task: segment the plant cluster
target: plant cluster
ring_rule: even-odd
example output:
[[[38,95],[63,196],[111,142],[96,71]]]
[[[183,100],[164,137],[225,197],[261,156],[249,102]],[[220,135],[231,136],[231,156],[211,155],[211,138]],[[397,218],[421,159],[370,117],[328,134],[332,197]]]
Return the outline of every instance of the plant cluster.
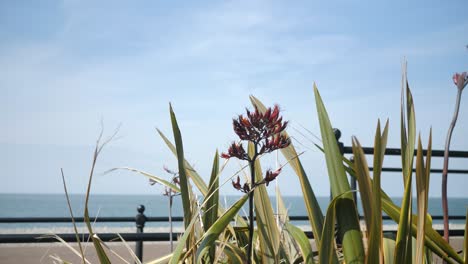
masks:
[[[448,263],[468,263],[466,237],[464,253],[460,255],[432,228],[431,217],[427,211],[431,161],[432,133],[430,133],[426,150],[428,154],[424,155],[421,136],[416,137],[416,125],[413,99],[404,70],[403,79],[400,128],[401,140],[402,177],[404,182],[403,200],[400,205],[395,204],[381,187],[381,176],[389,128],[388,120],[382,130],[379,120],[376,127],[372,172],[357,137],[352,137],[353,162],[341,154],[324,104],[318,90],[314,85],[315,100],[323,145],[318,148],[324,152],[333,197],[324,216],[318,203],[309,179],[315,176],[307,174],[286,131],[287,123],[282,120],[278,105],[267,109],[257,98],[250,96],[255,111],[247,111],[233,120],[233,129],[241,141],[232,143],[227,151],[220,155],[215,151],[210,179],[207,184],[193,167],[185,160],[182,137],[172,105],[170,111],[174,143],[158,130],[159,134],[178,160],[177,183],[142,171],[126,168],[140,173],[154,181],[167,186],[171,192],[180,192],[184,213],[184,231],[173,253],[149,263],[371,263],[432,263],[434,254]],[[274,171],[268,170],[263,174],[260,162],[262,155],[279,150],[299,180],[316,247],[314,251],[309,240],[302,230],[289,222],[288,213],[279,192],[275,193],[279,201],[279,210],[275,215],[266,187],[272,181],[279,175],[281,167]],[[239,176],[233,175],[220,185],[220,177],[224,166],[220,166],[219,157],[227,159],[236,158],[247,162],[250,173],[250,182],[241,184]],[[232,187],[244,193],[230,208],[223,208],[219,201],[219,187],[233,178]],[[348,175],[357,179],[364,216],[365,228],[361,228],[356,204],[348,180]],[[382,213],[386,214],[399,226],[395,237],[383,233]],[[109,263],[101,241],[97,237],[94,241],[101,263]],[[460,92],[468,81],[465,73],[453,77]],[[249,200],[249,222],[245,221],[239,213],[242,207]],[[199,204],[192,188],[197,188],[203,198]],[[412,199],[413,179],[416,185],[416,202]],[[411,208],[414,202],[418,205],[415,213]],[[337,245],[336,240],[342,241],[342,245]],[[242,143],[247,142],[247,149]]]

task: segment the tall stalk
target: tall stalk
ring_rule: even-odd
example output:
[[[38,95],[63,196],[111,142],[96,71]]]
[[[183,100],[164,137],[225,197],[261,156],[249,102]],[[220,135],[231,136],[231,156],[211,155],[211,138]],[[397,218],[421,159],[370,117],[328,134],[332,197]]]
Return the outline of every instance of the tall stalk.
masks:
[[[173,203],[174,197],[180,195],[180,192],[175,191],[171,188],[166,186],[163,195],[168,197],[169,201],[168,206],[168,211],[170,228],[169,232],[170,236],[170,249],[172,253],[173,251],[173,226],[172,215]],[[170,170],[165,166],[162,168],[168,173],[172,175],[171,182],[169,183],[176,185],[180,185],[178,172],[173,172],[175,171]],[[150,184],[153,185],[156,183],[154,180],[150,179]]]
[[[247,141],[253,145],[254,151],[249,154],[244,148],[241,143],[233,142],[226,153],[222,153],[221,157],[227,159],[234,157],[243,160],[248,161],[250,169],[250,185],[246,183],[242,186],[238,175],[237,180],[232,182],[234,188],[245,193],[249,193],[249,242],[247,252],[247,264],[252,263],[253,247],[254,219],[254,192],[256,187],[262,184],[267,184],[274,180],[279,174],[281,170],[280,168],[274,171],[267,170],[264,179],[260,180],[256,183],[255,166],[256,159],[261,155],[280,149],[287,147],[291,142],[289,137],[282,133],[287,126],[287,122],[283,122],[282,118],[279,114],[279,108],[277,105],[273,108],[269,108],[264,112],[260,112],[256,107],[254,112],[247,111],[246,116],[239,115],[238,118],[233,119],[233,125],[234,131],[239,137],[241,141],[243,140]]]
[[[457,87],[457,94],[454,115],[448,130],[445,147],[444,156],[443,170],[442,177],[442,203],[443,211],[444,233],[444,239],[449,243],[449,233],[448,210],[447,187],[448,170],[449,158],[449,151],[452,134],[458,118],[459,109],[461,100],[461,95],[464,88],[468,82],[467,77],[467,73],[465,72],[461,74],[456,73],[453,77],[454,82]]]
[[[249,234],[248,255],[248,264],[252,263],[251,262],[253,249],[253,242],[254,222],[254,191],[253,187],[251,191],[249,194]],[[252,188],[255,181],[255,160],[249,161]]]

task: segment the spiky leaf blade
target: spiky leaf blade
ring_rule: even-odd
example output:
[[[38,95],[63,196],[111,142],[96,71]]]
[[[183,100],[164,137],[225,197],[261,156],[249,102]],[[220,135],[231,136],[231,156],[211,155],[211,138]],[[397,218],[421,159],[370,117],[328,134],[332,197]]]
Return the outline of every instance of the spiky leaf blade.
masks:
[[[308,177],[302,164],[298,156],[299,156],[297,152],[292,143],[288,147],[281,149],[281,152],[292,168],[298,177],[300,182],[301,187],[304,201],[307,213],[317,247],[321,244],[321,235],[323,227],[324,217],[321,209],[313,190]],[[266,107],[264,106],[262,102],[253,96],[250,96],[253,105],[257,107],[262,112],[266,111]],[[285,131],[281,132],[287,136],[289,135]]]
[[[173,132],[176,149],[178,164],[178,168],[180,187],[182,200],[184,221],[184,225],[186,229],[186,234],[188,231],[187,229],[189,224],[192,219],[192,215],[191,200],[189,186],[189,182],[187,177],[185,163],[183,145],[181,133],[179,128],[175,114],[173,110],[172,105],[170,105],[170,114]],[[191,239],[189,235],[187,242],[187,248],[189,248]]]
[[[243,196],[235,203],[221,216],[218,219],[206,232],[202,237],[202,241],[196,253],[197,257],[197,262],[199,262],[203,256],[209,249],[211,245],[213,245],[216,240],[219,236],[226,228],[230,222],[231,222],[248,199],[248,194]]]
[[[303,258],[303,263],[313,263],[313,253],[312,248],[310,242],[308,238],[305,234],[303,230],[296,226],[289,223],[286,223],[285,228],[290,236],[296,241],[299,247],[299,249]],[[332,259],[336,256],[333,252],[332,255],[333,253]]]
[[[379,250],[379,231],[380,233],[379,227],[375,225],[378,224],[379,208],[376,207],[375,201],[376,197],[374,195],[368,167],[364,152],[358,140],[354,136],[352,140],[352,145],[354,157],[354,167],[358,181],[362,204],[364,211],[365,220],[367,228],[368,240],[368,252],[366,256],[366,263],[379,263],[380,259]],[[377,135],[380,141],[380,126],[378,126]],[[380,152],[380,143],[379,143],[375,146]]]
[[[337,206],[337,213],[336,211],[339,233],[342,238],[343,244],[343,252],[346,263],[363,263],[365,255],[364,250],[357,211],[350,189],[349,183],[347,177],[342,161],[343,158],[338,147],[336,139],[326,110],[318,90],[314,84],[314,91],[316,100],[316,104],[324,150],[333,197],[343,195],[341,199],[350,200],[346,202],[340,202]]]
[[[205,206],[204,205],[205,211],[203,217],[203,222],[205,230],[208,230],[217,219],[218,214],[219,194],[219,179],[218,175],[219,171],[219,156],[218,151],[216,151],[213,162],[212,170],[209,185],[208,192],[204,202]],[[214,261],[216,246],[213,244],[209,250],[208,254],[211,261]]]

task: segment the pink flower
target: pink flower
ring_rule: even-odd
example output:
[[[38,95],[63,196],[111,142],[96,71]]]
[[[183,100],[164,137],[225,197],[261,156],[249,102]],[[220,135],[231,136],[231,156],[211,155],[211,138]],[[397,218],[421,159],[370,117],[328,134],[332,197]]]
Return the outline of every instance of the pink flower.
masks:
[[[248,160],[248,155],[242,145],[235,142],[233,142],[229,148],[228,151],[228,153],[223,153],[221,154],[221,158],[228,159],[232,157],[236,157],[241,160]]]
[[[236,182],[232,181],[232,184],[235,189],[240,190],[241,190],[240,178],[238,175],[237,180]]]
[[[281,168],[278,168],[278,169],[274,171],[268,170],[267,171],[264,179],[267,186],[268,186],[269,182],[270,182],[276,179],[276,177],[280,174],[281,170]]]
[[[228,159],[231,157],[229,154],[225,153],[221,153],[220,157],[221,155],[221,158]]]
[[[287,147],[290,143],[290,139],[281,133],[286,129],[288,122],[286,121],[283,122],[282,117],[279,115],[280,111],[278,104],[272,108],[268,108],[263,114],[256,107],[254,112],[250,112],[247,108],[245,116],[241,115],[234,119],[233,120],[233,126],[234,132],[238,135],[240,139],[250,141],[260,147],[260,151],[256,154],[262,154],[271,152],[275,150]],[[227,154],[222,154],[221,157],[226,158],[233,157],[237,157],[241,159],[249,160],[238,156],[244,157],[241,149],[236,146],[232,145]]]
[[[459,89],[463,89],[467,84],[468,83],[467,72],[462,72],[464,73],[455,73],[452,78],[454,83],[457,87]]]

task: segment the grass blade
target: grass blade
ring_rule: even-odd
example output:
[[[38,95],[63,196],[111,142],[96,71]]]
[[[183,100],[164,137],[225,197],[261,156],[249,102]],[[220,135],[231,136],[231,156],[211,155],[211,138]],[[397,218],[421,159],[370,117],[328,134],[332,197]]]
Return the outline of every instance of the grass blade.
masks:
[[[208,187],[201,177],[196,171],[189,163],[186,159],[184,162],[187,176],[189,176],[192,181],[201,193],[205,198],[208,194]],[[158,133],[168,147],[175,156],[177,157],[177,155],[176,148],[168,138],[158,129],[156,129]],[[236,216],[236,221],[238,225],[243,226],[247,226],[247,224],[245,220],[241,217]],[[220,205],[218,205],[219,211],[218,209],[218,213],[224,213],[224,208]]]
[[[151,180],[169,188],[173,191],[177,193],[181,192],[180,191],[180,188],[168,181],[158,176],[156,176],[147,172],[139,170],[134,168],[126,167],[121,167],[117,168],[114,168],[107,171],[105,172],[108,173],[117,170],[126,170],[141,174]]]
[[[165,264],[169,262],[173,255],[173,253],[169,254],[160,258],[156,259],[146,263],[147,264],[160,264],[164,263]]]
[[[208,230],[217,219],[218,214],[219,194],[219,180],[218,176],[219,168],[219,158],[218,151],[216,151],[213,162],[211,177],[210,176],[209,190],[207,195],[205,198],[204,204],[205,212],[203,216],[203,221],[205,230]],[[213,244],[210,249],[208,254],[212,262],[215,256],[215,252],[216,246]]]
[[[377,226],[381,216],[381,211],[380,207],[377,207],[375,202],[376,198],[373,192],[373,188],[369,174],[369,170],[364,152],[358,140],[353,136],[352,142],[353,154],[355,159],[354,162],[354,166],[357,176],[362,204],[364,211],[365,220],[367,228],[367,237],[368,249],[366,257],[366,263],[380,263],[380,253],[381,226]],[[376,137],[379,138],[378,142],[380,142],[380,123],[377,129]],[[375,149],[380,152],[380,143],[375,145]]]
[[[298,244],[299,248],[300,251],[303,258],[303,263],[313,263],[313,253],[312,248],[310,242],[308,238],[305,234],[303,230],[296,226],[289,223],[285,223],[285,228],[288,233],[294,240]],[[335,256],[336,256],[333,252],[331,253]]]
[[[403,78],[404,87],[402,87],[402,92],[406,90],[406,105],[404,102],[404,95],[402,94],[401,121],[402,140],[402,144],[401,148],[402,152],[402,164],[404,184],[404,192],[398,229],[396,240],[395,257],[395,263],[407,263],[411,261],[412,244],[410,231],[412,223],[412,215],[411,211],[412,197],[411,191],[412,181],[412,173],[415,144],[415,117],[413,100],[406,77],[406,71],[404,71]],[[405,125],[405,113],[406,114],[407,128]]]
[[[382,135],[380,128],[380,121],[379,119],[375,137],[374,150],[374,160],[373,164],[374,168],[373,173],[373,181],[372,185],[373,193],[373,206],[374,210],[373,215],[373,221],[371,227],[369,241],[369,251],[373,250],[379,253],[378,261],[383,264],[383,240],[382,217],[382,210],[380,188],[381,190],[381,175],[387,142],[389,121],[387,119]]]
[[[187,228],[192,218],[192,211],[189,193],[189,184],[186,172],[182,138],[175,114],[171,105],[170,106],[170,114],[172,126],[176,148],[178,164],[179,179],[180,183],[180,188],[182,200],[184,219],[185,229],[186,227],[185,233],[188,232]],[[187,240],[187,249],[190,245],[188,244],[190,240],[190,236]]]
[[[359,142],[356,137],[352,137],[352,147],[354,158],[354,168],[356,172],[357,180],[358,182],[362,205],[364,213],[364,217],[368,234],[371,229],[371,225],[373,217],[372,203],[373,197],[371,184],[368,165],[366,160],[365,155]]]
[[[68,243],[59,236],[55,234],[51,234],[47,235],[43,235],[38,238],[47,238],[52,237],[54,238],[61,243],[66,247],[72,252],[79,257],[86,263],[90,264],[90,263],[86,258],[82,258],[81,252],[77,251],[74,247],[72,247],[70,243]]]
[[[61,168],[61,173],[64,190],[66,198],[67,204],[71,218],[74,231],[77,242],[81,256],[82,262],[83,264],[87,261],[86,260],[83,250],[82,244],[80,239],[78,230],[76,225],[75,218],[73,212],[73,211],[69,197],[68,191],[63,170],[63,168]]]
[[[229,263],[236,264],[242,264],[247,262],[246,256],[244,251],[236,245],[234,245],[230,243],[225,243],[224,246],[223,252],[225,253],[229,260],[228,264]]]
[[[180,259],[184,253],[184,249],[187,248],[191,248],[189,247],[193,245],[187,245],[187,247],[184,246],[190,241],[190,237],[192,234],[191,230],[198,219],[197,217],[193,217],[189,223],[188,222],[184,232],[184,233],[180,239],[178,239],[178,243],[175,249],[169,262],[171,264],[175,264],[179,263]]]
[[[339,236],[342,237],[343,245],[343,252],[346,263],[363,263],[365,255],[364,250],[357,211],[350,189],[349,183],[347,177],[342,161],[343,157],[339,150],[335,136],[327,113],[317,88],[314,84],[314,89],[317,111],[319,119],[321,133],[327,166],[333,197],[337,197],[341,195],[343,200],[349,200],[338,203],[336,215],[339,229]]]
[[[200,261],[206,251],[208,251],[211,245],[213,245],[216,240],[219,236],[225,229],[226,227],[239,211],[248,199],[248,194],[243,196],[226,211],[206,232],[203,236],[202,241],[197,251],[197,263]]]
[[[416,161],[416,184],[417,196],[418,204],[417,202],[418,217],[416,243],[416,263],[423,263],[424,255],[424,243],[426,224],[426,218],[428,203],[429,179],[430,167],[432,136],[432,132],[430,132],[429,141],[427,151],[426,166],[424,163],[423,152],[420,135],[418,141],[418,145]]]
[[[319,263],[325,264],[326,263],[334,263],[335,247],[334,248],[335,219],[339,210],[344,207],[350,206],[353,201],[348,198],[343,197],[351,192],[346,192],[335,197],[331,202],[328,207],[323,230],[322,235],[322,243],[319,249]],[[364,260],[360,261],[352,262],[353,263],[364,263]],[[344,245],[342,250],[345,250]]]
[[[463,260],[457,253],[443,238],[439,233],[432,228],[431,224],[428,224],[426,227],[425,244],[431,251],[449,263],[464,263]],[[398,224],[400,220],[400,214],[401,208],[395,204],[387,194],[381,188],[380,193],[381,193],[382,209],[390,218]],[[416,236],[416,232],[417,228],[416,224],[411,223],[411,232],[413,236]],[[347,166],[347,171],[352,177],[356,178],[355,171]],[[430,216],[426,215],[426,219],[427,223],[432,223]],[[347,164],[352,164],[347,158],[343,157],[344,162]],[[412,218],[417,222],[418,217],[416,215],[412,215]]]
[[[105,251],[100,242],[96,237],[93,231],[89,215],[89,198],[91,190],[92,180],[94,173],[94,171],[99,155],[106,144],[110,142],[114,138],[118,131],[117,129],[113,135],[106,140],[102,144],[100,143],[103,133],[102,129],[101,132],[96,143],[95,150],[94,149],[93,159],[90,171],[89,176],[88,184],[85,198],[84,221],[86,225],[94,247],[100,263],[103,264],[110,264],[110,261]]]

